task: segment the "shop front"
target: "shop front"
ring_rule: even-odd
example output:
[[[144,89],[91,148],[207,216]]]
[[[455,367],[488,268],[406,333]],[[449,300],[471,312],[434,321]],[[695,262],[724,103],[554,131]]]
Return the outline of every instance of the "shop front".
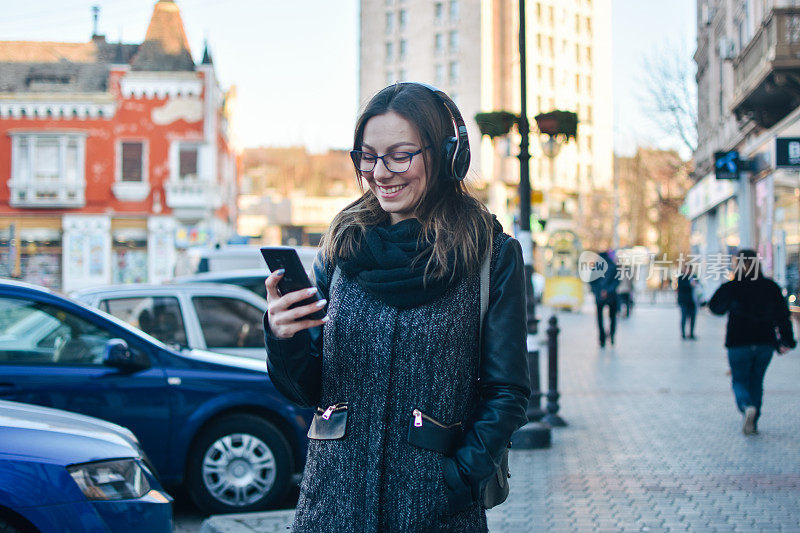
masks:
[[[0,217],[0,277],[8,277],[58,290],[62,288],[62,240],[61,221],[59,217]]]
[[[793,170],[778,169],[755,184],[755,231],[757,243],[757,250],[762,260],[762,267],[765,274],[773,278],[783,288],[791,303],[795,304],[800,296],[800,172]]]

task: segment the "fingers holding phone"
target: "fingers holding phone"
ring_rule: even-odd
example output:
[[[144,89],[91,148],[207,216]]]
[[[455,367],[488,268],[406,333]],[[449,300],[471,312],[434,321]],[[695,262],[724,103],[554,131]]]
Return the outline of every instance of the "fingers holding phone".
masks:
[[[272,272],[265,282],[267,294],[269,327],[273,335],[279,338],[289,338],[299,331],[323,325],[327,320],[324,308],[327,301],[318,297],[317,290],[311,283],[295,251],[286,247],[265,247],[260,250]]]

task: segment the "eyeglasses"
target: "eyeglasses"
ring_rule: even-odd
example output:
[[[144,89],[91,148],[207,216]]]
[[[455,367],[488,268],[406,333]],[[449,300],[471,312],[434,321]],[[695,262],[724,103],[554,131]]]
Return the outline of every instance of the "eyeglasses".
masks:
[[[407,152],[401,151],[389,153],[379,156],[358,150],[352,150],[350,154],[356,169],[361,172],[371,172],[375,169],[378,159],[382,160],[385,167],[392,173],[402,173],[408,171],[414,156],[422,153],[427,147],[413,152]]]

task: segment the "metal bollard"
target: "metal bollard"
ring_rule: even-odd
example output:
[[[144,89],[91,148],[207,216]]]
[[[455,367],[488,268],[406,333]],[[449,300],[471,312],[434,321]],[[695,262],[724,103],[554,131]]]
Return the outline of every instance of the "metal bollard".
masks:
[[[548,414],[542,418],[542,422],[546,423],[553,427],[563,427],[568,424],[557,414],[559,410],[558,373],[558,337],[559,331],[557,318],[554,314],[548,321],[549,326],[547,330],[548,342],[548,383],[547,404],[546,409]]]
[[[545,412],[541,406],[541,399],[543,395],[541,389],[539,351],[538,349],[532,349],[529,345],[528,352],[528,361],[531,389],[531,393],[527,410],[527,415],[528,421],[534,422],[538,422],[545,416]]]
[[[514,433],[512,439],[514,449],[532,449],[549,448],[551,444],[551,427],[539,421],[544,414],[540,406],[540,401],[542,394],[539,390],[539,352],[536,348],[537,338],[533,335],[529,335],[527,339],[529,372],[530,371],[532,392],[526,414],[528,418],[528,423]]]

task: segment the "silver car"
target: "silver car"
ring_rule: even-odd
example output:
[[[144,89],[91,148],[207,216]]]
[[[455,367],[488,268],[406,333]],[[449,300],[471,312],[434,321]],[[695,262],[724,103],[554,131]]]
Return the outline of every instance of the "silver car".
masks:
[[[189,283],[185,284],[136,284],[114,285],[80,290],[70,295],[77,300],[100,309],[138,328],[165,343],[179,349],[195,349],[265,360],[263,317],[268,305],[264,299],[250,291],[233,285],[208,283]]]

